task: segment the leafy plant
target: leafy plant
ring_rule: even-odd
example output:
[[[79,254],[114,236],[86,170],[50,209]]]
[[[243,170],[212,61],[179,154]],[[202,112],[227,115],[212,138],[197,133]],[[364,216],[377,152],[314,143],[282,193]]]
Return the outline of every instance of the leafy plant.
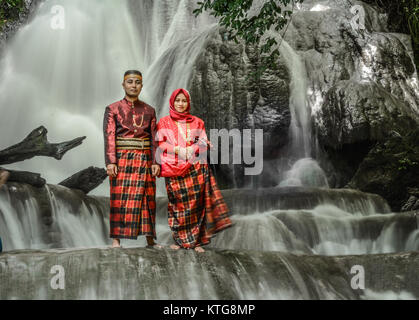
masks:
[[[269,68],[273,69],[277,67],[277,62],[279,55],[279,51],[277,48],[273,50],[274,47],[281,44],[275,38],[266,34],[267,31],[271,29],[277,31],[288,27],[293,10],[296,3],[301,3],[305,0],[266,0],[258,9],[254,8],[254,0],[237,0],[233,1],[229,0],[207,0],[198,2],[198,9],[194,10],[196,17],[204,11],[209,11],[210,15],[219,18],[220,25],[226,27],[229,39],[238,42],[238,39],[243,39],[247,44],[260,46],[261,58],[261,65],[255,75],[258,77]],[[287,6],[292,2],[292,9],[282,11],[281,5]]]
[[[24,5],[24,0],[0,0],[0,27],[9,20],[16,20],[19,18],[19,14],[23,11]]]
[[[398,171],[399,170],[407,170],[411,167],[418,165],[418,162],[414,161],[413,161],[407,157],[406,157],[402,159],[399,159],[398,163],[399,163]]]

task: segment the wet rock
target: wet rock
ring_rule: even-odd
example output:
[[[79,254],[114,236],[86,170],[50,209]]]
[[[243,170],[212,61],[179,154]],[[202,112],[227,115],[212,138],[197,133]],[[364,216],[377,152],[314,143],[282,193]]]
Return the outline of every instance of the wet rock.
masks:
[[[419,167],[419,147],[417,140],[419,129],[415,129],[409,133],[402,135],[395,133],[384,142],[377,143],[369,152],[346,187],[362,190],[360,191],[372,192],[380,195],[387,200],[390,206],[394,212],[402,211],[402,207],[410,196],[408,190],[418,187]]]
[[[75,174],[61,182],[58,184],[68,188],[81,190],[87,194],[98,186],[103,183],[107,176],[106,170],[102,168],[92,167],[83,170]]]
[[[103,248],[93,249],[25,251],[8,252],[0,255],[0,299],[187,299],[364,299],[373,298],[375,294],[389,294],[416,299],[419,295],[419,285],[417,277],[417,271],[419,267],[419,252],[408,253],[330,257],[304,255],[300,256],[278,252],[264,252],[241,250],[208,250],[204,255],[185,250],[175,251],[167,249],[161,250],[138,248],[109,249]],[[58,265],[65,273],[65,290],[55,290],[51,287],[52,267]],[[365,290],[351,288],[351,280],[354,276],[351,271],[355,265],[362,266],[365,276]],[[178,277],[173,277],[175,273],[190,274],[187,282]],[[189,289],[192,283],[194,290]]]

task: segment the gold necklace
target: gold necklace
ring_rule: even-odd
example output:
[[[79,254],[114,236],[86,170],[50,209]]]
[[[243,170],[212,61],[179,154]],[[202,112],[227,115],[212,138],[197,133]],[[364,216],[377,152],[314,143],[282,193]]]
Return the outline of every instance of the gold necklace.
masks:
[[[144,112],[142,115],[141,121],[140,125],[137,125],[135,118],[135,113],[133,113],[133,126],[139,128],[141,128],[143,124],[144,116]]]
[[[187,129],[187,135],[185,135],[185,133],[182,128],[179,122],[177,121],[175,121],[177,125],[179,131],[185,141],[186,142],[190,142],[190,138],[191,134],[190,129],[190,124],[188,123],[186,123]]]

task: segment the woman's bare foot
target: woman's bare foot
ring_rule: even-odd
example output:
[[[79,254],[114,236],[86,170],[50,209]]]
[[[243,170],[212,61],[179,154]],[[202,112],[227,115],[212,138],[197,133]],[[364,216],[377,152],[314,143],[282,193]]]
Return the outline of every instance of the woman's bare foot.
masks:
[[[159,244],[155,243],[151,244],[149,244],[145,247],[150,248],[164,249],[163,248],[163,246]]]
[[[197,252],[202,253],[206,251],[201,247],[195,247],[194,251],[195,250]]]
[[[120,240],[118,239],[113,239],[112,248],[118,248],[122,247],[120,245]]]
[[[180,248],[180,246],[175,244],[171,244],[173,245],[170,245],[170,248],[174,250],[179,250]]]

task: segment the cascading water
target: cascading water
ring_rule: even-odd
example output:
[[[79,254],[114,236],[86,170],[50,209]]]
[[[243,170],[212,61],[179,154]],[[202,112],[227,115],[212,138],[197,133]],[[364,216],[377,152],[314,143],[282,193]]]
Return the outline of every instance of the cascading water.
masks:
[[[328,187],[328,183],[325,175],[316,160],[311,158],[312,154],[312,145],[316,145],[315,140],[312,136],[311,123],[311,108],[307,96],[308,87],[307,84],[307,72],[302,59],[298,54],[279,34],[269,34],[274,37],[280,45],[280,53],[283,58],[288,69],[291,78],[290,87],[290,99],[289,103],[291,114],[291,123],[289,129],[289,145],[287,149],[286,155],[279,160],[279,172],[283,172],[279,186],[307,186]]]

